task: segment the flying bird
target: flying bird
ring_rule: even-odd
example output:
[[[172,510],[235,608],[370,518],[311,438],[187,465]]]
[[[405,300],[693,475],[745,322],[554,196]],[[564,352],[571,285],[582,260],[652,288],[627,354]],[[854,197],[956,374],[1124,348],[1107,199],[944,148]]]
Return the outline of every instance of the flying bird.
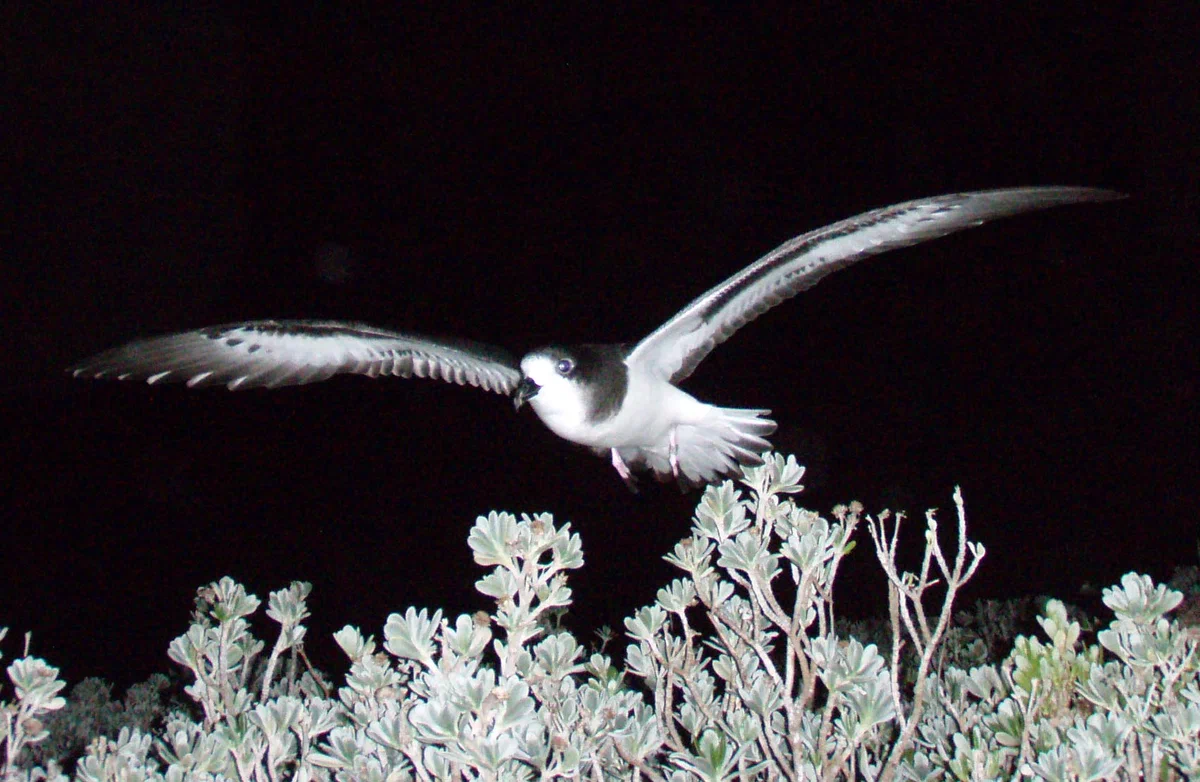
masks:
[[[304,384],[343,374],[432,378],[511,396],[517,410],[527,403],[547,427],[561,437],[607,456],[629,488],[635,488],[634,470],[650,470],[659,478],[691,488],[737,472],[743,466],[760,464],[776,425],[768,410],[721,407],[702,402],[678,387],[711,351],[752,320],[830,274],[870,256],[939,237],[995,219],[1066,204],[1107,201],[1123,196],[1110,190],[1077,187],[1028,187],[952,194],[910,201],[870,211],[793,238],[706,292],[636,344],[547,345],[527,353],[519,362],[502,349],[467,341],[438,339],[347,322],[312,320],[257,320],[221,325],[137,340],[91,357],[70,370],[76,377],[142,379],[151,384],[180,380],[190,386],[225,384],[230,390]]]

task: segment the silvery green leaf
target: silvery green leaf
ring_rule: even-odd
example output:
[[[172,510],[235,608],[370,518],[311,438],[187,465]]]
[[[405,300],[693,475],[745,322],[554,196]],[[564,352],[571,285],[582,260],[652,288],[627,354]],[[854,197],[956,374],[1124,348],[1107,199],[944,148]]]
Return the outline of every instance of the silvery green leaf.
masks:
[[[706,708],[710,708],[715,705],[716,695],[716,684],[712,674],[702,667],[696,667],[688,673],[688,683],[684,690],[684,696],[688,701],[699,704]]]
[[[693,530],[698,538],[707,538],[721,543],[749,527],[750,521],[747,517],[745,503],[730,481],[724,481],[718,486],[708,485],[696,510],[693,522]]]
[[[498,731],[505,731],[515,728],[533,715],[536,705],[529,695],[529,686],[523,682],[516,682],[509,687],[502,704],[502,710],[497,718],[494,729]]]
[[[792,494],[801,492],[804,488],[800,482],[805,474],[806,468],[798,463],[794,455],[789,455],[785,458],[776,452],[772,454],[773,463],[772,467],[773,471],[777,471],[778,477],[775,482],[775,493]]]
[[[554,724],[555,719],[560,720],[563,725],[578,725],[583,718],[580,707],[579,688],[574,686],[574,680],[569,679],[564,681],[569,687],[569,692],[562,693],[559,699],[546,698],[540,707],[539,716],[543,724]]]
[[[357,661],[374,653],[375,645],[372,637],[364,639],[357,627],[347,625],[332,635],[335,641],[351,661]]]
[[[983,779],[992,780],[1002,777],[1002,763],[1006,765],[1008,756],[1000,751],[993,751],[983,739],[978,731],[974,731],[969,738],[960,732],[953,735],[954,755],[949,764],[950,771],[960,779]]]
[[[689,537],[674,545],[673,553],[664,556],[665,560],[688,573],[695,580],[699,581],[712,571],[709,559],[714,548],[713,542],[694,537]]]
[[[762,671],[762,662],[756,651],[749,647],[745,647],[738,650],[738,664],[742,676],[749,680],[752,679]],[[772,648],[770,644],[764,643],[764,648],[769,654]]]
[[[1011,698],[1001,702],[995,713],[983,717],[983,724],[993,732],[995,740],[1002,746],[1012,748],[1020,748],[1024,734],[1025,724],[1024,714]]]
[[[741,532],[733,541],[727,540],[718,546],[719,555],[717,563],[720,567],[744,571],[748,573],[761,576],[769,582],[779,573],[778,556],[770,552],[765,543],[756,535],[750,532]]]
[[[933,764],[929,755],[925,752],[917,750],[909,757],[903,760],[898,768],[898,778],[904,782],[941,782],[944,778],[944,771],[940,767]]]
[[[583,749],[578,738],[573,738],[572,742],[560,752],[558,759],[558,765],[562,774],[568,778],[577,778],[580,774],[580,765],[583,758]]]
[[[1058,649],[1063,650],[1069,650],[1074,649],[1080,634],[1080,625],[1069,620],[1065,606],[1061,601],[1052,599],[1048,601],[1044,609],[1044,615],[1037,618],[1044,631]]]
[[[564,607],[570,605],[571,601],[572,590],[566,586],[565,578],[560,574],[554,577],[548,586],[539,587],[537,593],[539,613],[555,608]]]
[[[690,735],[697,735],[703,728],[707,727],[708,723],[707,719],[700,710],[695,707],[690,703],[685,703],[677,709],[676,718],[683,729]]]
[[[657,680],[657,667],[644,642],[639,644],[629,646],[626,653],[626,664],[630,672],[647,680],[647,686],[653,687]]]
[[[1035,750],[1039,752],[1047,751],[1063,744],[1065,737],[1065,731],[1060,732],[1051,721],[1043,721],[1030,728]]]
[[[669,612],[684,612],[693,602],[697,594],[691,580],[674,579],[669,586],[658,590],[657,601],[662,608]]]
[[[578,534],[569,534],[570,525],[568,522],[559,532],[555,539],[552,552],[555,563],[559,569],[574,569],[581,568],[584,563],[581,538]]]
[[[985,702],[990,702],[995,698],[1004,697],[1007,693],[1007,687],[994,666],[979,666],[971,669],[969,673],[963,680],[964,689],[978,699]]]
[[[696,583],[698,596],[712,609],[718,609],[735,594],[736,588],[732,583],[714,575],[710,578]]]
[[[773,527],[779,522],[787,523],[787,518],[790,512],[790,501],[773,494],[764,496],[757,496],[750,504],[750,509],[753,514],[756,523],[760,520],[769,527]]]
[[[433,779],[442,780],[448,780],[452,778],[450,762],[445,753],[437,747],[432,746],[428,746],[424,748],[422,760],[424,765],[429,772]]]
[[[410,606],[403,617],[394,613],[388,617],[384,630],[384,647],[388,652],[397,657],[416,660],[431,668],[435,665],[434,660],[435,648],[432,640],[441,623],[442,613],[439,608],[430,619],[426,609],[417,610]]]
[[[365,755],[357,758],[354,767],[339,775],[340,779],[352,780],[356,782],[393,782],[393,778],[389,777],[384,770],[382,761],[374,755]],[[216,782],[225,782],[221,780]]]
[[[1200,778],[1200,747],[1193,745],[1188,745],[1179,748],[1173,757],[1174,764],[1183,779],[1195,779]]]
[[[920,738],[921,744],[940,756],[947,756],[951,750],[951,739],[958,729],[955,721],[949,714],[933,712],[922,719],[917,728],[917,734]]]
[[[348,687],[363,696],[374,698],[383,690],[399,685],[402,679],[399,673],[391,667],[386,657],[382,656],[370,655],[362,658],[352,664],[346,680]]]
[[[740,745],[748,745],[757,742],[761,732],[760,723],[751,713],[741,710],[727,714],[726,721],[729,727],[731,737]]]
[[[206,631],[204,627],[194,623],[184,634],[173,639],[168,648],[168,655],[170,659],[180,665],[193,670],[201,668]]]
[[[302,625],[289,627],[281,633],[281,643],[283,648],[287,649],[302,644],[307,635],[307,628]]]
[[[630,636],[637,640],[644,641],[652,641],[662,629],[667,619],[667,614],[660,606],[652,605],[638,610],[634,617],[626,618],[624,624]]]
[[[409,719],[416,731],[416,736],[423,741],[441,744],[458,741],[462,733],[462,723],[466,718],[466,713],[445,703],[427,701],[419,703],[410,710]]]
[[[551,748],[543,721],[548,720],[548,715],[544,711],[538,715],[538,719],[529,720],[518,730],[513,731],[511,735],[517,743],[517,755],[538,770],[544,778],[545,772],[550,762]],[[561,741],[566,739],[559,734]]]
[[[1097,738],[1086,731],[1080,731],[1075,737],[1072,748],[1077,761],[1078,773],[1078,779],[1082,782],[1098,782],[1099,780],[1111,778],[1122,767],[1122,762],[1114,758]]]
[[[469,535],[468,544],[473,552],[476,563],[486,567],[496,565],[506,568],[513,568],[512,547],[518,538],[517,519],[511,514],[492,511],[485,517],[479,516]]]
[[[324,768],[337,769],[341,768],[348,769],[354,767],[357,759],[364,751],[365,741],[365,734],[360,730],[344,726],[332,729],[321,745],[321,750],[310,755],[309,759],[313,763]]]
[[[856,639],[852,638],[843,646],[846,669],[851,679],[856,683],[864,682],[874,678],[884,671],[885,663],[874,644],[863,645]]]
[[[779,454],[772,452],[763,455],[764,461],[762,465],[744,469],[741,482],[754,490],[761,496],[777,493],[787,494],[800,492],[804,488],[799,483],[804,473],[804,468],[797,463],[794,456],[788,456],[786,460]]]
[[[1125,717],[1118,713],[1096,713],[1089,716],[1086,721],[1087,730],[1094,736],[1113,754],[1120,754],[1124,751],[1123,747],[1126,739],[1133,732],[1133,726]]]
[[[803,572],[813,571],[832,559],[835,553],[834,541],[842,528],[837,524],[832,530],[827,520],[815,515],[809,522],[807,530],[802,533],[794,531],[789,535],[780,552]]]
[[[617,739],[631,757],[640,760],[659,750],[663,743],[663,739],[658,726],[658,721],[652,710],[639,703],[635,707],[626,726],[622,729],[622,735]]]
[[[339,724],[343,715],[342,709],[333,701],[323,700],[310,696],[306,701],[307,711],[302,715],[303,735],[311,739],[326,734]]]
[[[1152,624],[1168,612],[1176,608],[1182,600],[1182,594],[1161,584],[1156,586],[1148,576],[1131,573],[1124,574],[1121,580],[1121,588],[1111,587],[1103,590],[1102,597],[1104,603],[1121,619],[1125,619],[1141,624]]]
[[[518,639],[522,644],[526,639],[526,633],[531,632],[537,625],[535,617],[528,606],[507,601],[501,603],[501,607],[497,611],[495,617],[497,626],[504,630],[510,635],[519,635]]]
[[[584,667],[577,663],[584,651],[570,633],[560,633],[546,638],[534,648],[534,660],[551,680],[559,680],[576,673],[582,672]]]
[[[1071,760],[1069,750],[1061,745],[1050,750],[1039,754],[1036,762],[1029,764],[1032,772],[1048,782],[1073,782],[1077,778],[1071,768]]]
[[[723,680],[728,683],[737,681],[739,677],[734,659],[727,654],[721,653],[713,662],[713,672]]]
[[[533,657],[529,650],[522,646],[518,646],[515,653],[512,657],[512,661],[515,674],[522,678],[527,678],[533,674],[534,664]],[[499,659],[509,659],[506,656]]]
[[[485,736],[475,740],[462,748],[466,750],[466,755],[475,767],[494,774],[512,758],[518,755],[517,742],[510,736],[503,735],[499,736]],[[505,775],[496,777],[497,779],[516,780],[528,778],[527,774],[521,774],[519,769],[515,767],[509,767]]]
[[[224,623],[245,617],[255,612],[260,604],[259,599],[252,594],[247,593],[244,587],[231,578],[227,576],[209,586],[215,596],[215,600],[210,611],[210,615],[219,622]]]
[[[1186,643],[1184,635],[1175,631],[1166,619],[1160,618],[1152,623],[1139,623],[1126,619],[1119,619],[1110,624],[1110,629],[1099,632],[1097,637],[1101,644],[1129,664],[1140,666],[1158,666],[1183,653]]]
[[[193,722],[175,718],[169,720],[161,732],[157,744],[159,753],[167,763],[180,763],[193,752],[193,743],[199,739],[200,727]]]
[[[261,730],[249,717],[246,713],[252,706],[248,702],[242,712],[229,715],[218,725],[217,730],[230,745],[230,750],[236,754],[250,755],[255,754],[265,749],[265,738]]]
[[[675,765],[692,772],[702,779],[717,782],[733,778],[739,752],[729,746],[728,739],[717,730],[708,730],[702,734],[695,753],[672,752],[670,758]]]
[[[1037,639],[1019,635],[1009,659],[1016,665],[1012,675],[1013,682],[1026,696],[1034,692],[1036,682],[1046,683],[1052,681],[1054,674],[1054,659],[1050,649]]]
[[[609,683],[615,680],[619,681],[621,677],[619,670],[615,667],[608,656],[598,653],[594,653],[589,657],[586,667],[586,671],[595,680],[604,684],[603,689],[609,689]]]
[[[1077,684],[1079,693],[1094,704],[1104,710],[1115,712],[1120,709],[1121,696],[1119,692],[1108,679],[1105,668],[1094,666],[1087,679]]]
[[[492,637],[490,628],[485,624],[477,623],[471,615],[463,614],[458,616],[453,627],[445,630],[442,636],[447,646],[462,657],[471,658],[478,657],[486,648]]]
[[[453,673],[448,676],[437,694],[440,697],[446,697],[455,707],[464,711],[480,712],[484,709],[485,703],[497,688],[496,672],[490,668],[482,668],[471,677],[462,673]]]
[[[846,702],[857,717],[857,726],[849,734],[854,742],[859,742],[877,725],[891,721],[895,716],[894,701],[892,697],[890,680],[885,672],[881,672],[874,678],[850,690],[845,694]]]
[[[752,604],[735,591],[719,609],[713,612],[729,624],[736,626],[749,633],[754,633],[762,629],[756,623]]]
[[[829,522],[814,511],[803,508],[789,502],[780,508],[788,511],[787,516],[777,519],[777,524],[780,536],[785,539],[793,533],[802,536],[810,533],[815,525],[820,525],[824,529],[829,529]]]
[[[520,583],[510,570],[502,569],[497,569],[477,581],[475,587],[480,593],[498,600],[511,599],[520,591]]]
[[[309,582],[294,581],[287,589],[271,592],[269,596],[267,616],[279,623],[285,625],[297,625],[309,616],[306,605],[306,598],[310,594],[312,586]]]
[[[815,747],[816,735],[818,730],[819,720],[815,712],[805,711],[800,716],[800,739],[803,745],[810,750]],[[786,717],[780,710],[770,716],[768,723],[770,732],[776,736],[787,736],[790,730],[786,722]]]
[[[831,692],[842,692],[873,679],[884,669],[884,662],[873,644],[865,647],[853,637],[844,643],[834,636],[823,638],[815,638],[812,642],[812,657],[818,668],[818,676]]]
[[[14,660],[7,668],[7,673],[14,686],[17,697],[25,708],[36,712],[62,709],[67,701],[56,694],[65,687],[65,682],[58,679],[58,669],[48,665],[43,659],[32,657],[25,657]]]
[[[579,692],[580,706],[582,711],[593,716],[600,715],[601,711],[612,699],[613,694],[601,688],[587,688]]]
[[[1188,744],[1196,741],[1200,736],[1200,707],[1193,705],[1185,705],[1175,702],[1166,707],[1163,712],[1156,715],[1152,718],[1155,733],[1163,737],[1180,744]]]
[[[739,696],[749,710],[761,716],[766,716],[782,706],[783,694],[778,686],[766,675],[761,673],[753,679],[749,690],[739,690]]]
[[[302,710],[304,706],[299,699],[285,696],[273,700],[267,703],[261,703],[254,706],[250,713],[250,717],[271,741],[281,741],[299,721]]]
[[[76,767],[75,778],[81,782],[109,782],[113,780],[137,782],[163,779],[158,772],[158,764],[148,756],[152,743],[152,737],[124,726],[115,738],[100,737],[92,742],[85,757],[80,759]],[[8,779],[36,781],[44,779],[48,782],[55,779],[39,768],[21,771],[14,767]],[[65,782],[66,777],[60,775],[57,779]]]

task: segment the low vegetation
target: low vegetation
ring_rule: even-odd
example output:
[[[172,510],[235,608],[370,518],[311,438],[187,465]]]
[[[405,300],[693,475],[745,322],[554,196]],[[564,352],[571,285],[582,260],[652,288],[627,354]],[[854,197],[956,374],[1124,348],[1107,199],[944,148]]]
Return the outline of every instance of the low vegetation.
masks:
[[[549,517],[492,513],[477,520],[467,540],[477,563],[488,570],[475,587],[495,605],[493,611],[455,617],[411,608],[388,618],[380,640],[348,625],[336,634],[349,670],[337,687],[308,665],[303,654],[309,585],[297,582],[268,596],[266,614],[279,628],[270,646],[251,635],[248,619],[263,602],[228,577],[200,589],[191,625],[167,651],[188,683],[176,701],[165,677],[156,677],[114,702],[105,683],[88,679],[65,698],[57,670],[41,659],[22,655],[6,668],[11,685],[0,694],[0,769],[4,780],[57,780],[109,781],[542,779],[785,780],[1200,779],[1200,634],[1184,620],[1200,594],[1195,567],[1180,574],[1171,588],[1131,572],[1102,595],[1114,617],[1085,643],[1082,618],[1055,599],[1040,605],[1039,634],[1003,637],[1018,604],[988,603],[956,614],[955,599],[983,561],[984,548],[968,539],[964,502],[956,492],[953,534],[944,534],[932,511],[923,519],[924,555],[916,572],[903,572],[896,563],[904,516],[868,516],[857,506],[834,508],[829,519],[795,504],[804,471],[792,459],[773,456],[741,480],[707,488],[696,510],[690,534],[666,556],[681,574],[626,620],[621,644],[613,634],[594,650],[561,628],[561,616],[571,603],[568,573],[584,565],[581,537]],[[834,614],[835,579],[842,559],[864,538],[869,540],[888,583],[886,626],[845,623]]]

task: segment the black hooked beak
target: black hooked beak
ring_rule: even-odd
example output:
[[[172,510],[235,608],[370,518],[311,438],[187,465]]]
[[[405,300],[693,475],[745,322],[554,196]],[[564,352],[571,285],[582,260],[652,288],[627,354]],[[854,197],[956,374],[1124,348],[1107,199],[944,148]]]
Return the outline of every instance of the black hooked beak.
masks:
[[[513,398],[515,409],[519,410],[526,401],[536,396],[540,390],[541,387],[529,377],[525,376],[521,381],[514,391]]]

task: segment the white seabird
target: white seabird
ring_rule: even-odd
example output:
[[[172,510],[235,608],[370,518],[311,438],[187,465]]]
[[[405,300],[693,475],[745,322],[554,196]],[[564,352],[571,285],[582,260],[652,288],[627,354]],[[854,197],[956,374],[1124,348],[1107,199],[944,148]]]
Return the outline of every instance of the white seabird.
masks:
[[[343,373],[427,377],[512,396],[518,410],[527,401],[544,424],[559,436],[609,456],[621,478],[634,487],[633,469],[649,469],[664,480],[673,477],[685,486],[695,486],[737,472],[741,466],[759,464],[775,426],[767,410],[720,407],[701,402],[678,387],[714,347],[772,307],[817,283],[822,277],[872,255],[933,239],[994,219],[1065,204],[1105,201],[1123,197],[1113,191],[1076,187],[1029,187],[953,194],[915,200],[870,211],[796,237],[710,289],[636,344],[549,345],[527,353],[519,363],[503,350],[473,342],[436,339],[347,322],[304,320],[258,320],[228,324],[137,340],[89,358],[70,370],[77,377],[143,379],[150,384],[180,380],[191,386],[222,384],[234,389],[305,384]]]

